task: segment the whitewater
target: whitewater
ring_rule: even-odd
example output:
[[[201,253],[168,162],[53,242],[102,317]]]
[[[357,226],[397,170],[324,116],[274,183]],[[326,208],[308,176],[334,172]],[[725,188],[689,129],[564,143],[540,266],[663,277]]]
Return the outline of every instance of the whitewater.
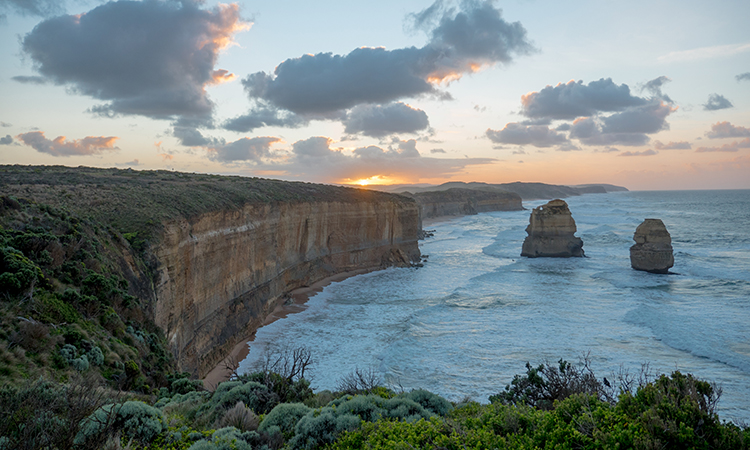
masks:
[[[392,389],[424,388],[455,401],[470,398],[484,403],[525,369],[525,363],[555,362],[562,358],[574,363],[588,353],[597,376],[609,376],[623,368],[637,372],[645,362],[658,374],[679,370],[719,384],[724,392],[718,408],[721,419],[750,422],[750,191],[663,191],[590,194],[566,199],[584,244],[585,258],[525,258],[519,257],[530,211],[496,212],[455,218],[433,224],[434,235],[419,243],[425,262],[423,268],[389,269],[353,277],[330,285],[307,302],[307,309],[259,329],[246,359],[240,363],[240,372],[251,371],[269,346],[308,346],[317,361],[312,372],[312,385],[315,390],[335,389],[337,381],[356,369],[374,369]],[[658,275],[632,270],[629,259],[633,232],[645,218],[661,218],[671,235],[676,256],[671,275]],[[523,204],[528,210],[547,201],[528,201]]]

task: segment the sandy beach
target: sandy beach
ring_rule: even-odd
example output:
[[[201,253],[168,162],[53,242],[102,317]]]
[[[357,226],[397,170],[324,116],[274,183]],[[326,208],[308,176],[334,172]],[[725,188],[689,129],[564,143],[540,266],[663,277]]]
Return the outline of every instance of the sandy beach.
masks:
[[[291,314],[306,310],[306,304],[310,297],[319,292],[332,283],[341,281],[353,276],[368,273],[382,268],[379,266],[375,267],[344,272],[323,279],[309,286],[299,288],[289,293],[290,300],[279,306],[267,316],[262,326],[270,324]],[[246,358],[249,352],[249,344],[254,341],[256,330],[248,337],[236,345],[227,357],[205,376],[203,383],[205,388],[212,391],[220,383],[228,380],[232,373],[231,364],[238,363]]]

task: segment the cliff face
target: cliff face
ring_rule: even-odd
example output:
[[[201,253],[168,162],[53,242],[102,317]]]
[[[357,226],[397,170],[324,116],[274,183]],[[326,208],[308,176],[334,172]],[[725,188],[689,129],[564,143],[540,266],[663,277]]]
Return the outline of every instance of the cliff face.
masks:
[[[0,166],[0,183],[5,194],[31,199],[97,223],[121,242],[126,260],[104,274],[121,276],[129,282],[128,294],[140,298],[139,306],[127,309],[128,319],[152,332],[151,318],[163,330],[180,369],[202,376],[231,351],[233,346],[264,322],[265,317],[283,298],[286,292],[347,270],[408,264],[419,259],[417,240],[420,227],[418,206],[412,199],[380,192],[309,183],[160,171],[144,171],[53,166]],[[69,286],[65,280],[59,284],[59,295]],[[87,268],[99,272],[98,264]],[[92,255],[103,249],[89,249]]]
[[[417,239],[419,228],[417,204],[406,201],[396,202],[383,199],[358,202],[321,201],[317,202],[248,205],[238,210],[207,213],[192,220],[183,219],[167,224],[162,242],[154,252],[159,262],[155,321],[164,331],[181,368],[201,376],[208,372],[247,334],[258,327],[288,291],[310,284],[332,274],[355,269],[403,264],[419,258]]]
[[[521,196],[514,193],[497,191],[486,191],[458,188],[452,188],[447,190],[439,191],[422,192],[414,194],[405,194],[415,199],[420,209],[420,220],[444,216],[457,216],[477,214],[481,212],[523,210]]]

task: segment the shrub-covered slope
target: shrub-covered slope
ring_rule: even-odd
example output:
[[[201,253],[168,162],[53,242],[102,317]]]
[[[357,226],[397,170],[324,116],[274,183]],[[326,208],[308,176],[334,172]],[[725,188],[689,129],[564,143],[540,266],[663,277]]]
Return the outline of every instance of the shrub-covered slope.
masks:
[[[73,373],[98,372],[114,386],[126,389],[137,389],[145,392],[166,382],[166,373],[172,369],[172,356],[166,349],[162,334],[150,318],[149,308],[147,267],[131,250],[130,246],[115,229],[88,218],[81,218],[69,212],[25,199],[3,196],[0,203],[0,382],[16,383],[41,376],[64,381]]]

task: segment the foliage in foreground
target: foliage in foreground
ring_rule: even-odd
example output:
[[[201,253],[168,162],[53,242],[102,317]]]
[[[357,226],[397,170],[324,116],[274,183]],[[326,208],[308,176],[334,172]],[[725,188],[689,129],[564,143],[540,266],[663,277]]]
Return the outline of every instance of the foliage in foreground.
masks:
[[[364,424],[357,430],[343,434],[331,449],[430,449],[434,448],[457,449],[515,448],[522,449],[552,448],[559,449],[599,449],[622,448],[651,449],[750,449],[750,429],[743,430],[731,423],[722,423],[711,407],[713,389],[709,383],[675,371],[671,376],[662,375],[656,380],[638,388],[635,393],[623,392],[614,405],[591,394],[574,394],[562,400],[556,401],[550,410],[540,409],[521,404],[505,404],[497,402],[484,406],[474,402],[457,408],[442,420],[434,418],[413,423],[384,420]]]
[[[108,448],[191,450],[312,449],[470,449],[503,448],[607,449],[620,448],[653,449],[750,449],[750,429],[720,421],[715,409],[721,392],[712,384],[678,372],[636,382],[625,377],[616,388],[599,382],[585,363],[574,367],[561,360],[558,365],[527,366],[526,374],[517,376],[488,406],[473,402],[457,405],[425,390],[397,393],[379,386],[371,386],[367,392],[355,395],[284,388],[285,396],[275,393],[284,374],[260,372],[220,384],[213,393],[202,390],[198,384],[179,376],[172,379],[169,388],[163,388],[158,399],[125,395],[98,386],[93,378],[77,378],[64,385],[41,380],[26,386],[0,390],[0,401],[6,408],[0,412],[0,449],[11,448],[85,449]],[[303,381],[298,374],[289,380],[287,388]],[[549,396],[555,396],[551,403],[540,402]],[[306,392],[300,403],[299,392]]]

